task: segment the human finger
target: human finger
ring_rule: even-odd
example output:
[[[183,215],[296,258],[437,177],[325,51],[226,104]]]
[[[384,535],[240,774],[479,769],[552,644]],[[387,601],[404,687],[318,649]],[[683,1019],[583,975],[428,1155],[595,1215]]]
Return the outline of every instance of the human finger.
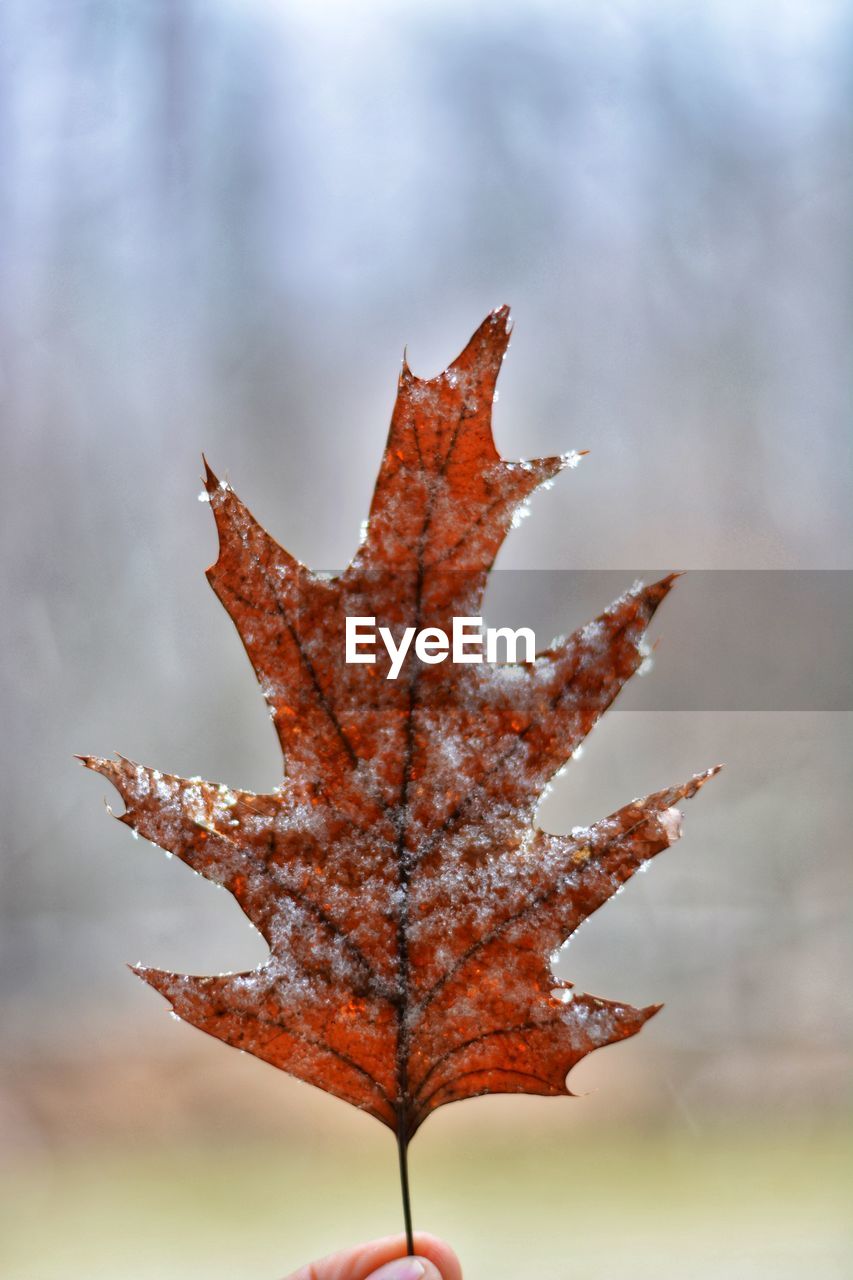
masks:
[[[374,1273],[390,1263],[407,1259],[406,1237],[399,1235],[377,1240],[339,1252],[301,1268],[290,1276],[287,1280],[374,1280]],[[427,1233],[417,1233],[414,1239],[417,1260],[426,1265],[423,1280],[462,1280],[461,1266],[455,1253],[445,1242]],[[380,1280],[386,1280],[386,1276],[380,1274]],[[430,1275],[430,1267],[436,1274]]]

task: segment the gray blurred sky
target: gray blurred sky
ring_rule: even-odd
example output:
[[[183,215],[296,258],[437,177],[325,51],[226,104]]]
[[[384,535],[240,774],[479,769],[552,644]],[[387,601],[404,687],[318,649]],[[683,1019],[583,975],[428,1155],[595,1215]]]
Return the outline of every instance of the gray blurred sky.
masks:
[[[340,567],[353,552],[387,429],[402,346],[421,375],[443,368],[492,306],[510,301],[517,325],[496,408],[497,442],[509,458],[589,447],[593,455],[542,498],[501,555],[504,568],[626,569],[647,565],[723,569],[851,569],[850,438],[851,6],[840,3],[283,4],[177,0],[7,0],[0,11],[0,405],[3,427],[3,724],[0,997],[10,1073],[50,1043],[62,1056],[181,1051],[155,1000],[122,970],[126,959],[205,972],[256,963],[263,952],[234,905],[106,820],[99,800],[106,786],[72,768],[72,751],[121,752],[161,767],[260,789],[275,785],[278,767],[270,724],[231,626],[201,576],[215,549],[209,510],[196,503],[202,449],[285,546],[316,567]],[[840,1100],[851,1004],[836,982],[849,965],[843,891],[849,884],[849,716],[805,711],[761,714],[613,712],[542,812],[554,826],[584,820],[722,758],[731,769],[690,808],[684,845],[597,919],[571,947],[572,977],[594,992],[671,1006],[626,1058],[692,1101]],[[666,605],[674,628],[691,590],[689,577]],[[670,1105],[666,1088],[650,1083],[655,1104]],[[651,680],[666,682],[665,645]]]

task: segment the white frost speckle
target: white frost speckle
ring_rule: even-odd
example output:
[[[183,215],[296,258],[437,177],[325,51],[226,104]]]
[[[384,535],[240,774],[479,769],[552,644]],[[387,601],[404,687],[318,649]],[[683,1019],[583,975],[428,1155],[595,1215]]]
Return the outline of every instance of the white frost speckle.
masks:
[[[680,810],[675,807],[670,807],[660,813],[659,818],[661,826],[665,834],[671,843],[673,843],[680,838],[682,826],[682,815]]]
[[[512,516],[511,523],[511,528],[515,529],[519,527],[523,520],[527,518],[530,514],[530,508],[529,501],[525,501],[516,508]]]

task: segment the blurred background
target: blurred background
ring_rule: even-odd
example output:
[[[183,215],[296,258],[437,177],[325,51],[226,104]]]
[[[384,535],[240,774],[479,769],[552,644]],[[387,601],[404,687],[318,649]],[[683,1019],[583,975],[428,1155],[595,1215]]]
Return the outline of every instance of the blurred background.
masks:
[[[303,1260],[400,1225],[393,1141],[374,1121],[168,1018],[163,1001],[126,972],[125,961],[201,973],[255,966],[265,951],[232,900],[106,818],[106,783],[77,769],[72,752],[122,753],[163,769],[261,790],[275,786],[281,765],[265,708],[233,628],[202,577],[216,546],[209,509],[197,503],[202,449],[279,541],[315,568],[341,568],[355,548],[385,437],[404,342],[416,373],[436,374],[491,308],[510,301],[517,323],[494,417],[498,447],[510,459],[588,447],[592,455],[541,498],[500,555],[502,569],[610,571],[601,592],[619,594],[645,565],[787,577],[851,570],[849,278],[852,8],[841,0],[624,0],[500,3],[226,0],[6,0],[0,11],[0,416],[3,445],[3,735],[0,891],[0,1274],[15,1280],[229,1280],[281,1276]],[[698,653],[705,574],[683,579],[654,624],[661,643],[642,699],[612,710],[541,806],[542,825],[562,831],[722,759],[729,768],[687,809],[684,840],[581,931],[559,963],[581,990],[666,1007],[638,1038],[590,1056],[571,1076],[577,1100],[486,1098],[441,1110],[411,1151],[415,1222],[449,1236],[471,1277],[799,1279],[806,1267],[828,1280],[850,1275],[850,741],[849,700],[667,699],[669,654]],[[792,628],[804,671],[825,665],[827,614],[796,605],[783,620],[719,609],[720,635],[759,637],[769,665]],[[566,631],[609,602],[596,588],[548,601]]]

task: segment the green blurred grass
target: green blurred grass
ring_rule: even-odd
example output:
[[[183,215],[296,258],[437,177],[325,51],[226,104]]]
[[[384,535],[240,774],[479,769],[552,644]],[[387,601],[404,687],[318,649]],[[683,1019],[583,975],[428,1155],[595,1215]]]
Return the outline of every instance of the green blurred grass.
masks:
[[[467,1280],[669,1280],[800,1280],[805,1270],[822,1280],[843,1280],[853,1273],[850,1127],[803,1131],[793,1125],[788,1131],[748,1129],[714,1132],[598,1133],[582,1130],[570,1142],[563,1133],[518,1139],[468,1131],[451,1142],[419,1139],[412,1151],[416,1224],[448,1237],[462,1257]],[[0,1185],[0,1275],[16,1280],[276,1280],[298,1264],[337,1247],[400,1228],[393,1142],[380,1131],[383,1141],[299,1144],[132,1145],[131,1149],[45,1155],[3,1175]]]

